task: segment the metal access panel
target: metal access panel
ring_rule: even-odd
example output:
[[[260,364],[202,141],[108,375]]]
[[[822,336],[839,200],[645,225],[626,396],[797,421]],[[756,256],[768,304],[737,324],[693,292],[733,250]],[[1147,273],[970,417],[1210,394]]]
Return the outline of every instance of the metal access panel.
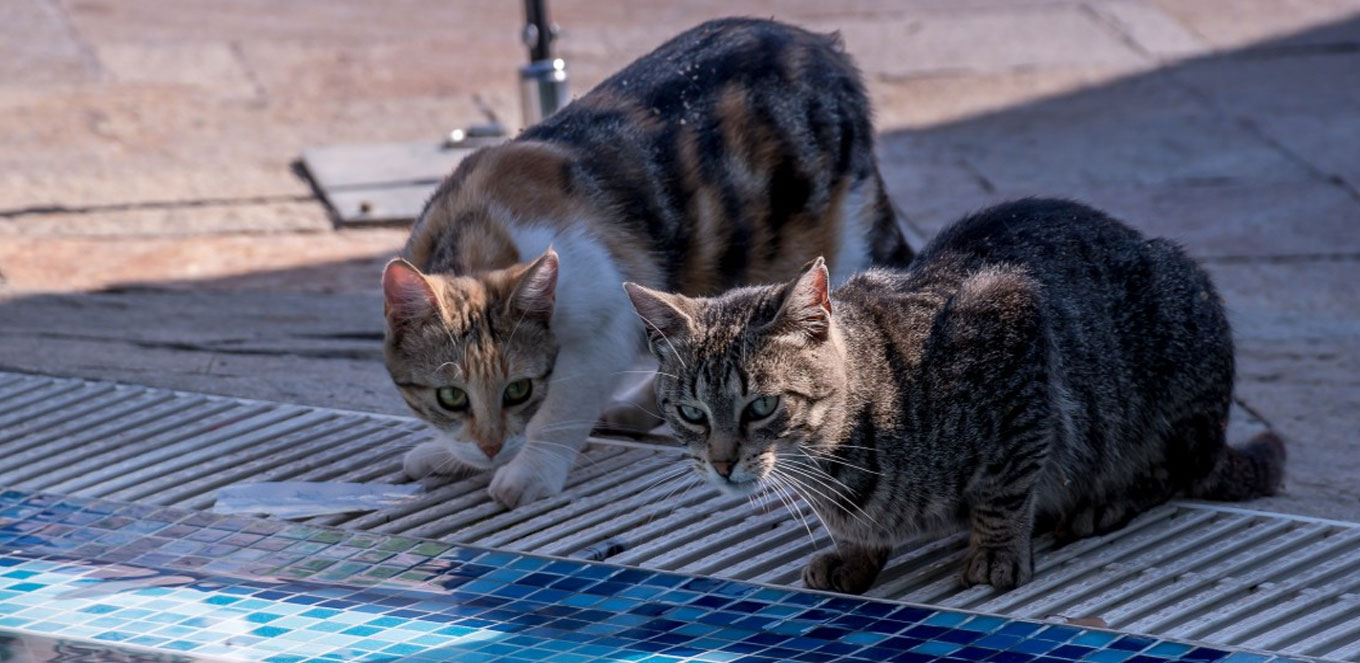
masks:
[[[491,136],[466,136],[457,140],[323,146],[304,150],[301,163],[316,190],[329,207],[338,225],[347,226],[409,223],[418,216],[427,200],[446,176],[450,174],[462,159],[480,147],[501,142],[502,138]]]
[[[1223,645],[1360,662],[1360,525],[1266,513],[1206,503],[1176,502],[1150,511],[1119,531],[1057,548],[1047,537],[1036,542],[1036,577],[1028,585],[1001,594],[988,587],[960,588],[955,580],[965,545],[963,534],[904,544],[869,594],[877,597],[1035,619],[1099,618],[1111,628]],[[412,419],[169,391],[135,386],[0,372],[0,486],[200,509],[211,507],[215,490],[229,484],[276,480],[402,481],[399,459],[405,449],[428,438],[424,425]],[[586,556],[615,563],[782,585],[796,585],[807,557],[831,543],[805,504],[723,497],[699,484],[689,468],[666,447],[599,441],[582,456],[563,494],[508,512],[486,497],[487,476],[477,476],[433,489],[417,501],[383,511],[316,518],[317,523],[560,556]]]

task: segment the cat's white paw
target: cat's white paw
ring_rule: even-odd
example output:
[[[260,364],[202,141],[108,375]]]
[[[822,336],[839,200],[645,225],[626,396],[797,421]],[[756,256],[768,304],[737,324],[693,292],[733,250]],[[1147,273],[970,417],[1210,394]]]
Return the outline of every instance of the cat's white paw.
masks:
[[[565,484],[567,472],[540,462],[522,453],[497,470],[488,488],[489,495],[502,505],[512,509],[561,492]]]
[[[403,458],[403,472],[412,479],[420,481],[426,489],[447,483],[468,470],[465,466],[455,458],[445,444],[437,441],[427,441],[411,449]]]

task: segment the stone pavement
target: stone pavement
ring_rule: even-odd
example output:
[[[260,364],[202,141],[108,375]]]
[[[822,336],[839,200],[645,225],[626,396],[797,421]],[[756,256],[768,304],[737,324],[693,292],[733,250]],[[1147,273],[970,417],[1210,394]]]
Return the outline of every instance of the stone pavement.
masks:
[[[0,4],[0,369],[101,378],[198,391],[396,413],[404,412],[381,367],[378,271],[404,240],[404,229],[335,230],[292,163],[305,147],[334,143],[437,139],[451,128],[484,122],[483,106],[513,126],[518,119],[515,70],[525,57],[518,41],[520,3],[459,0],[303,0],[283,4],[258,0],[6,0]],[[1227,298],[1239,339],[1239,404],[1286,436],[1293,454],[1287,495],[1255,503],[1262,508],[1360,521],[1360,23],[1360,0],[845,0],[841,2],[732,0],[667,3],[550,0],[575,90],[581,91],[669,36],[706,18],[731,14],[770,16],[841,33],[866,74],[877,112],[884,177],[913,230],[923,238],[963,212],[1018,195],[1064,195],[1102,206],[1146,231],[1179,239],[1204,260]]]

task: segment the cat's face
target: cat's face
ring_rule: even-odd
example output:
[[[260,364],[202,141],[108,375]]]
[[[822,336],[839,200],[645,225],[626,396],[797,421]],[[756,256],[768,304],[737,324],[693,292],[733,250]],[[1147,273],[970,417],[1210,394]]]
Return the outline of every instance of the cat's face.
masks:
[[[550,325],[558,267],[557,255],[550,250],[536,261],[471,276],[425,275],[405,261],[395,260],[386,267],[383,280],[387,326],[385,349],[387,369],[411,410],[439,430],[451,456],[466,465],[484,470],[504,464],[523,446],[526,427],[547,394],[557,347]]]
[[[731,494],[750,494],[764,483],[808,485],[810,457],[818,453],[819,432],[834,420],[844,400],[844,362],[831,333],[826,269],[819,259],[793,284],[740,289],[712,299],[692,299],[627,284],[628,293],[648,329],[650,345],[660,364],[655,384],[658,408],[675,434],[688,448],[696,470],[712,484]]]

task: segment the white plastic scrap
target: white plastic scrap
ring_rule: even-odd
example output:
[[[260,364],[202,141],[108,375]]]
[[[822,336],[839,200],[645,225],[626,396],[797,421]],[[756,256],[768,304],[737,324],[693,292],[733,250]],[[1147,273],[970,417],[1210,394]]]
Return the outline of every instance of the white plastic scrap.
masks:
[[[417,483],[400,485],[370,483],[289,481],[229,485],[218,490],[212,511],[221,514],[270,515],[283,518],[303,518],[322,515],[371,511],[413,500],[421,488]]]

